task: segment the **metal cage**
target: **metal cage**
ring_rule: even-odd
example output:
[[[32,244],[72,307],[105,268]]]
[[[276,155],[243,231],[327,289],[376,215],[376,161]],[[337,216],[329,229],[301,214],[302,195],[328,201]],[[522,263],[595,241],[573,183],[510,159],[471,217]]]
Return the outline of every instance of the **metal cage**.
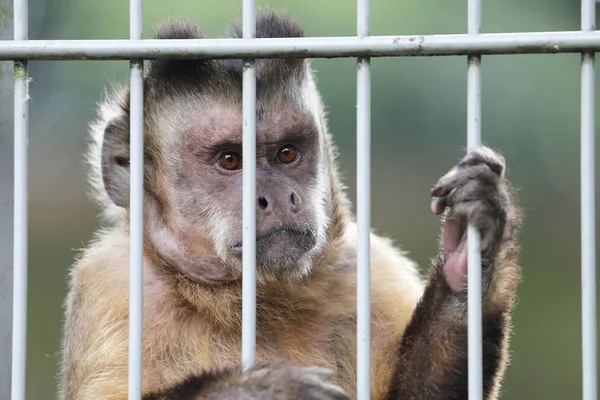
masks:
[[[26,330],[27,326],[28,170],[28,60],[131,60],[131,193],[131,207],[129,373],[129,399],[141,398],[142,324],[142,242],[143,140],[143,101],[142,78],[144,60],[160,58],[244,58],[243,87],[243,153],[245,165],[243,172],[243,329],[242,366],[249,369],[255,362],[256,296],[256,236],[255,195],[256,140],[255,133],[256,80],[254,59],[295,56],[312,57],[357,57],[357,212],[358,234],[357,337],[357,397],[362,400],[370,398],[370,236],[370,96],[370,58],[385,56],[466,56],[468,60],[468,148],[478,145],[481,139],[481,56],[492,54],[581,53],[581,215],[583,371],[583,396],[585,400],[597,400],[595,248],[594,149],[595,106],[594,101],[594,56],[600,49],[600,32],[595,31],[595,0],[581,0],[581,31],[481,34],[481,0],[468,0],[468,33],[454,35],[370,36],[370,0],[358,0],[357,37],[323,37],[284,39],[255,39],[255,0],[243,0],[243,39],[161,40],[142,40],[142,0],[130,0],[130,40],[28,40],[28,0],[14,0],[14,41],[0,41],[0,60],[14,60],[14,170],[13,295],[12,346],[0,347],[0,356],[12,356],[12,376],[0,376],[0,383],[11,387],[11,400],[25,400]],[[481,279],[479,242],[475,230],[469,227],[468,282],[468,314],[469,400],[482,399]],[[11,263],[0,253],[0,258],[10,271]],[[11,324],[4,316],[0,316],[1,324]]]

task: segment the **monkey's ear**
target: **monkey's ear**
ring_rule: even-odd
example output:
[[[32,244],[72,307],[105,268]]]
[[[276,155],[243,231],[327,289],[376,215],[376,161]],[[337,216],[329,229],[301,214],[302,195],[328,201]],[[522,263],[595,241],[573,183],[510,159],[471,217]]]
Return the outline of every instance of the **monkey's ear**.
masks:
[[[129,165],[130,159],[129,152],[130,150],[129,119],[127,115],[123,114],[109,122],[105,128],[102,149],[102,176],[105,189],[112,201],[118,206],[123,207],[127,207],[129,203],[129,184],[130,174]]]

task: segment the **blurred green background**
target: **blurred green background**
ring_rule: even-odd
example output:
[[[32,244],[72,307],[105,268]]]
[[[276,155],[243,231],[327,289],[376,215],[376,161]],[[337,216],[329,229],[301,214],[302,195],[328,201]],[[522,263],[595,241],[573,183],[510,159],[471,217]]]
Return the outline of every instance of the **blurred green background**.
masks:
[[[483,62],[483,140],[502,151],[508,160],[510,178],[519,189],[520,200],[526,211],[525,226],[521,236],[524,277],[514,318],[513,359],[505,380],[503,399],[575,399],[581,397],[580,204],[579,161],[580,55],[544,55],[485,56]],[[31,62],[30,145],[30,247],[27,399],[55,398],[66,273],[78,249],[84,246],[97,226],[95,206],[86,198],[82,154],[85,147],[87,123],[93,117],[94,108],[107,82],[127,79],[128,63],[124,61]],[[425,268],[435,251],[439,220],[428,212],[430,187],[462,156],[466,142],[466,57],[378,58],[372,61],[372,224],[378,232],[391,236]],[[96,39],[129,38],[129,10],[128,1],[30,0],[30,39]],[[372,0],[371,35],[466,33],[467,1],[438,0]],[[314,60],[322,93],[330,115],[330,125],[340,149],[342,168],[351,198],[355,199],[356,60],[352,59]],[[483,32],[578,30],[580,26],[580,2],[575,0],[497,0],[483,4]],[[170,15],[188,16],[196,20],[207,36],[222,36],[228,23],[241,15],[241,1],[144,0],[145,36],[150,37],[156,22]],[[275,0],[257,3],[291,11],[306,26],[309,36],[348,36],[356,33],[356,2],[333,0]]]

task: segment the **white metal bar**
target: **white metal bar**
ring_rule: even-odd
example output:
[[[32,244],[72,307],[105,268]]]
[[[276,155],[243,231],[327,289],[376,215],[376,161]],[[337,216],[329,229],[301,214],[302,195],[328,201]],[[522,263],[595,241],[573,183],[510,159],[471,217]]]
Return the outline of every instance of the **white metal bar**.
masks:
[[[476,35],[439,35],[371,36],[367,38],[344,37],[280,38],[262,38],[247,42],[239,39],[158,40],[150,39],[139,42],[124,40],[62,40],[0,41],[0,60],[26,59],[35,60],[80,60],[194,58],[243,58],[324,57],[332,58],[341,57],[428,56],[487,54],[577,53],[587,51],[600,52],[600,32],[546,32],[492,33]]]
[[[243,268],[242,291],[242,366],[245,371],[255,365],[256,347],[256,198],[256,75],[255,62],[251,60],[244,60],[243,79],[243,212]],[[256,4],[255,0],[243,0],[243,39],[246,45],[251,45],[251,41],[255,39],[256,33],[256,27],[255,16]]]
[[[28,85],[29,81],[27,61],[15,61],[14,66],[14,212],[13,234],[14,238],[13,259],[13,316],[11,400],[25,400],[26,388],[26,357],[27,335],[28,251],[28,162],[29,96]],[[14,0],[14,39],[24,41],[28,39],[28,0]]]
[[[15,166],[14,149],[14,113],[13,98],[14,94],[13,67],[10,63],[0,63],[0,105],[0,154],[0,399],[11,399],[11,381],[13,314],[13,284],[14,214],[14,170]],[[0,40],[8,40],[14,37],[14,29],[11,15],[9,23],[0,27]]]
[[[480,235],[478,229],[469,224],[468,231],[468,365],[469,400],[483,400],[482,362],[482,284]],[[480,144],[481,138],[481,55],[468,55],[468,80],[467,121],[468,148],[472,149]],[[481,21],[482,9],[481,0],[468,0],[468,34],[475,36],[481,35]]]
[[[371,123],[370,108],[371,99],[370,58],[361,56],[357,61],[357,218],[358,238],[357,261],[357,384],[357,400],[369,400],[371,392],[370,388],[371,368],[371,338],[370,325],[371,321],[370,292],[370,237],[371,217],[370,212],[371,194],[370,127]],[[357,13],[357,36],[362,40],[370,35],[370,0],[358,0]]]
[[[140,400],[142,395],[142,371],[143,307],[143,225],[144,153],[143,60],[133,60],[129,63],[131,67],[130,76],[130,274],[129,303],[129,341],[128,396],[129,400]],[[143,5],[142,0],[130,0],[130,37],[134,44],[143,38]]]
[[[582,294],[582,320],[583,400],[597,400],[597,329],[596,300],[595,211],[595,179],[594,175],[595,161],[595,88],[594,53],[583,53],[581,60],[581,252],[582,272],[581,276]],[[594,31],[596,13],[594,0],[582,0],[581,7],[581,31]]]

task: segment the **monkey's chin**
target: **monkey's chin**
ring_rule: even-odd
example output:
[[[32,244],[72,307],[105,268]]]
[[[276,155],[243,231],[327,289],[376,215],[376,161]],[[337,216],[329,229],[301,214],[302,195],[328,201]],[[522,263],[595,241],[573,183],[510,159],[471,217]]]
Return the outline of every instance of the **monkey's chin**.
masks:
[[[270,269],[275,268],[292,268],[301,262],[299,261],[310,252],[317,245],[317,240],[314,234],[288,229],[279,229],[257,238],[256,247],[257,267]],[[241,241],[230,249],[232,255],[240,260],[242,259],[243,250]]]

